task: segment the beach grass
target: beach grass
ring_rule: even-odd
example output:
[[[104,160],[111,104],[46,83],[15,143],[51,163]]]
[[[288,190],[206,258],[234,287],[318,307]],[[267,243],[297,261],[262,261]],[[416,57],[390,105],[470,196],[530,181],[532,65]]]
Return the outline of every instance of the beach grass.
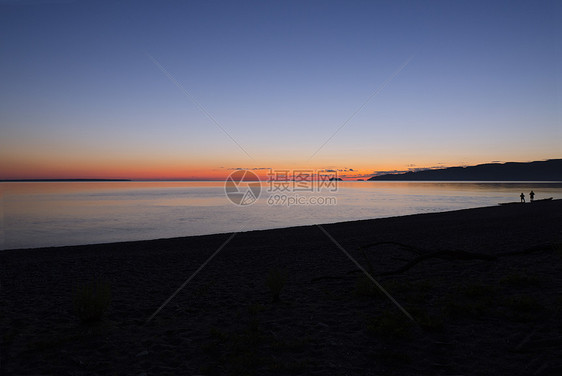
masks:
[[[270,270],[268,274],[265,282],[271,294],[273,302],[280,302],[280,295],[285,285],[287,279],[287,275],[285,271],[279,268],[275,268]]]

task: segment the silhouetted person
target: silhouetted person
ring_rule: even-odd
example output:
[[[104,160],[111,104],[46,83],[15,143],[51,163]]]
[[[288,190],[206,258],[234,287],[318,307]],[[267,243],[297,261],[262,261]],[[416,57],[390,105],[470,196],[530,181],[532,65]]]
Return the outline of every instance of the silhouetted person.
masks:
[[[532,191],[529,193],[530,198],[530,202],[533,202],[534,200],[535,193]]]
[[[525,197],[524,193],[521,193],[520,197],[521,201],[521,203],[525,203]]]

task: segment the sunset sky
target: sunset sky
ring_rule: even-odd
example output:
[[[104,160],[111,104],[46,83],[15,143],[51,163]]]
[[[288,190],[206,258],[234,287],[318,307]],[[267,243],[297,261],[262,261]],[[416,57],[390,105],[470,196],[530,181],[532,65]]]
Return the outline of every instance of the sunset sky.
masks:
[[[495,161],[528,161],[562,157],[562,2],[558,1],[156,1],[0,1],[0,179],[66,178],[221,179],[237,168],[310,169],[339,169],[347,178],[367,177],[378,171],[485,163]]]

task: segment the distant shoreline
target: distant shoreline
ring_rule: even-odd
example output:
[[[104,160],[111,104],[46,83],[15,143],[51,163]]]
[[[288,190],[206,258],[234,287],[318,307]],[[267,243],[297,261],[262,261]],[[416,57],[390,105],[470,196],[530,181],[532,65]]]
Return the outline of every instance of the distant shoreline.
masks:
[[[134,181],[130,179],[15,179],[13,180],[0,180],[0,182],[115,182],[119,182]]]
[[[461,166],[436,169],[426,169],[418,171],[410,171],[402,173],[394,173],[372,176],[368,181],[495,181],[499,180],[504,181],[562,181],[562,159],[551,159],[546,161],[522,162],[491,163],[465,167]]]
[[[515,183],[522,183],[526,184],[531,183],[543,184],[562,183],[562,180],[461,180],[449,180],[445,179],[439,180],[424,180],[402,179],[389,179],[363,180],[350,179],[338,181],[342,183],[361,183],[380,182],[384,183],[393,182],[432,183]],[[224,180],[215,180],[169,179],[138,180],[134,179],[17,179],[13,180],[0,180],[0,183],[40,182],[137,182],[139,183],[154,182],[224,182]],[[263,183],[267,183],[270,181],[262,180],[259,181]],[[292,183],[292,180],[286,182]]]

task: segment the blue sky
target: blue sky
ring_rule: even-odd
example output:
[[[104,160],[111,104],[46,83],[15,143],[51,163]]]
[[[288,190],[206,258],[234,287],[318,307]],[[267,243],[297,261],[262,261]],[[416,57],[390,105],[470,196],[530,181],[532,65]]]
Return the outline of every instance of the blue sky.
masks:
[[[386,1],[272,1],[240,2],[200,1],[59,1],[0,1],[0,82],[0,128],[0,178],[72,176],[99,177],[205,177],[205,171],[214,176],[233,167],[322,168],[353,168],[366,175],[376,170],[443,165],[473,164],[494,161],[526,161],[560,157],[561,143],[562,11],[559,1]]]

